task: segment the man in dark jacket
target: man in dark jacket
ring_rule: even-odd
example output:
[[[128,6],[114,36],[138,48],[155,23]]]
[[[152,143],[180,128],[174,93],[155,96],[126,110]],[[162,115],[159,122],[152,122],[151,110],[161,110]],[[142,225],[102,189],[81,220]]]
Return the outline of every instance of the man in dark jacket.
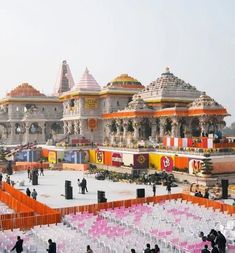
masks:
[[[208,245],[205,245],[203,251],[202,249],[201,253],[210,253],[210,251],[208,249]]]
[[[17,253],[19,253],[23,252],[23,240],[19,237],[21,236],[17,236],[17,241],[15,245],[12,249],[11,251],[16,250]]]
[[[211,253],[220,253],[218,249],[214,244],[212,247]]]
[[[47,248],[48,253],[56,253],[56,244],[54,241],[53,243],[51,239],[48,240],[49,246],[48,250]]]
[[[216,239],[216,243],[218,246],[219,252],[224,253],[225,253],[226,245],[226,240],[223,234],[219,231],[218,230],[218,235]]]
[[[146,244],[146,250],[145,248],[144,253],[151,253],[150,244],[148,244],[150,243]]]

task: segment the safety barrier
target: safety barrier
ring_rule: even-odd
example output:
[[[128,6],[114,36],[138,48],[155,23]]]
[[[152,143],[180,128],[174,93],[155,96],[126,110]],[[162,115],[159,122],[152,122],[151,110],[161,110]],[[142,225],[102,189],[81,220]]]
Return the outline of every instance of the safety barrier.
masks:
[[[193,196],[185,194],[179,193],[180,194],[175,194],[163,195],[152,197],[141,198],[110,202],[94,204],[79,206],[70,207],[62,208],[56,208],[55,210],[59,211],[61,215],[64,215],[72,213],[81,212],[97,213],[101,210],[105,210],[110,208],[123,207],[121,206],[128,207],[134,205],[148,203],[157,203],[172,199],[178,199],[180,198],[209,208],[210,206],[211,208],[220,210],[222,212],[227,212],[231,214],[235,213],[235,207],[233,206],[221,203],[220,202],[207,199]]]
[[[0,196],[5,203],[10,207],[11,207],[16,211],[16,215],[10,216],[6,215],[1,221],[1,225],[3,230],[18,228],[23,229],[27,229],[37,225],[41,225],[57,223],[61,221],[61,216],[59,212],[29,197],[23,193],[4,182],[2,186],[3,191],[0,190]]]
[[[48,169],[49,167],[49,163],[47,162],[39,163],[41,162],[16,162],[15,167],[14,165],[14,169],[15,171],[19,171],[26,170],[36,168],[40,169],[42,167],[44,169]]]

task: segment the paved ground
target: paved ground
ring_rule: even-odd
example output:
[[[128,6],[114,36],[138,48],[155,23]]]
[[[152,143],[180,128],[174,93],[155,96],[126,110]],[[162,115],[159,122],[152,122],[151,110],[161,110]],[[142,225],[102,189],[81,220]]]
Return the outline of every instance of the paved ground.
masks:
[[[126,183],[114,182],[106,180],[102,181],[95,179],[93,175],[88,176],[83,174],[83,172],[71,171],[48,171],[50,170],[44,172],[45,176],[39,176],[39,185],[33,186],[29,181],[27,176],[27,172],[17,172],[10,178],[16,183],[15,187],[25,192],[26,188],[30,188],[31,192],[35,188],[38,193],[38,198],[37,198],[40,202],[44,203],[53,208],[60,207],[65,207],[81,205],[95,203],[97,203],[97,190],[105,191],[107,200],[110,201],[128,199],[132,198],[136,198],[136,188],[145,188],[145,196],[152,196],[152,187],[148,185],[139,185]],[[73,193],[74,199],[70,200],[66,200],[64,196],[65,192],[64,187],[66,179],[72,181]],[[77,181],[78,177],[81,180],[84,176],[87,180],[88,190],[89,192],[84,195],[78,193],[78,188]],[[157,195],[161,195],[166,194],[166,187],[162,186],[157,186],[156,191]],[[172,193],[178,193],[182,192],[182,187],[176,187],[172,189]],[[19,186],[20,181],[25,181],[25,186]]]

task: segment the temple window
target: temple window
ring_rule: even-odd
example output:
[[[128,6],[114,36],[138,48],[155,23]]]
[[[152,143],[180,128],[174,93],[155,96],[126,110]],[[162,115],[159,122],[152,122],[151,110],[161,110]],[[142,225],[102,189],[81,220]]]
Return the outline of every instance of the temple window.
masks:
[[[117,106],[120,106],[120,104],[118,100],[117,102]]]

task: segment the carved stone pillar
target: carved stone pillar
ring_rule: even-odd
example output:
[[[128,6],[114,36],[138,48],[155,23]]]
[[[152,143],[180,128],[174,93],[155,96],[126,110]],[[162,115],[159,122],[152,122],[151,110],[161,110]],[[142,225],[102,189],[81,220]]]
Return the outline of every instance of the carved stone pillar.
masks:
[[[207,119],[203,117],[202,117],[200,118],[199,119],[199,125],[201,129],[201,134],[202,136],[204,132],[204,136],[206,134],[208,134],[208,130],[209,124]]]
[[[45,122],[41,123],[39,126],[41,127],[42,131],[42,135],[41,139],[44,144],[45,141]]]
[[[116,120],[117,136],[120,136],[121,132],[122,124],[121,125],[121,120]]]
[[[105,136],[108,138],[110,138],[111,132],[111,126],[112,126],[110,121],[106,121],[105,128]]]
[[[72,122],[73,121],[68,121],[68,133],[71,134],[72,132],[72,127],[73,129]]]
[[[30,124],[31,123],[27,122],[25,124],[25,143],[28,143],[29,141],[29,132]]]
[[[160,138],[164,137],[164,135],[165,121],[166,121],[165,118],[160,118],[160,131],[159,136]]]
[[[15,134],[15,123],[12,123],[11,121],[10,126],[10,142],[11,144],[14,140]]]
[[[123,138],[126,138],[127,137],[128,127],[128,120],[124,120],[123,123],[122,127],[123,125]]]
[[[68,122],[66,121],[64,121],[63,124],[64,133],[65,135],[68,134]]]
[[[135,140],[139,140],[139,136],[140,138],[139,134],[139,130],[141,126],[140,121],[138,119],[134,119],[133,122],[134,133],[133,136]]]
[[[150,120],[151,126],[151,139],[155,141],[156,139],[157,130],[157,126],[156,119],[154,118]]]
[[[76,120],[74,122],[74,134],[77,134],[75,135],[79,134],[79,122],[80,121]]]
[[[179,128],[178,130],[179,126],[179,123],[177,118],[173,118],[171,126],[172,126],[171,133],[171,137],[178,137],[178,134],[179,130],[178,132]]]
[[[80,135],[85,137],[85,132],[86,128],[85,130],[86,126],[86,120],[84,119],[80,119]]]

